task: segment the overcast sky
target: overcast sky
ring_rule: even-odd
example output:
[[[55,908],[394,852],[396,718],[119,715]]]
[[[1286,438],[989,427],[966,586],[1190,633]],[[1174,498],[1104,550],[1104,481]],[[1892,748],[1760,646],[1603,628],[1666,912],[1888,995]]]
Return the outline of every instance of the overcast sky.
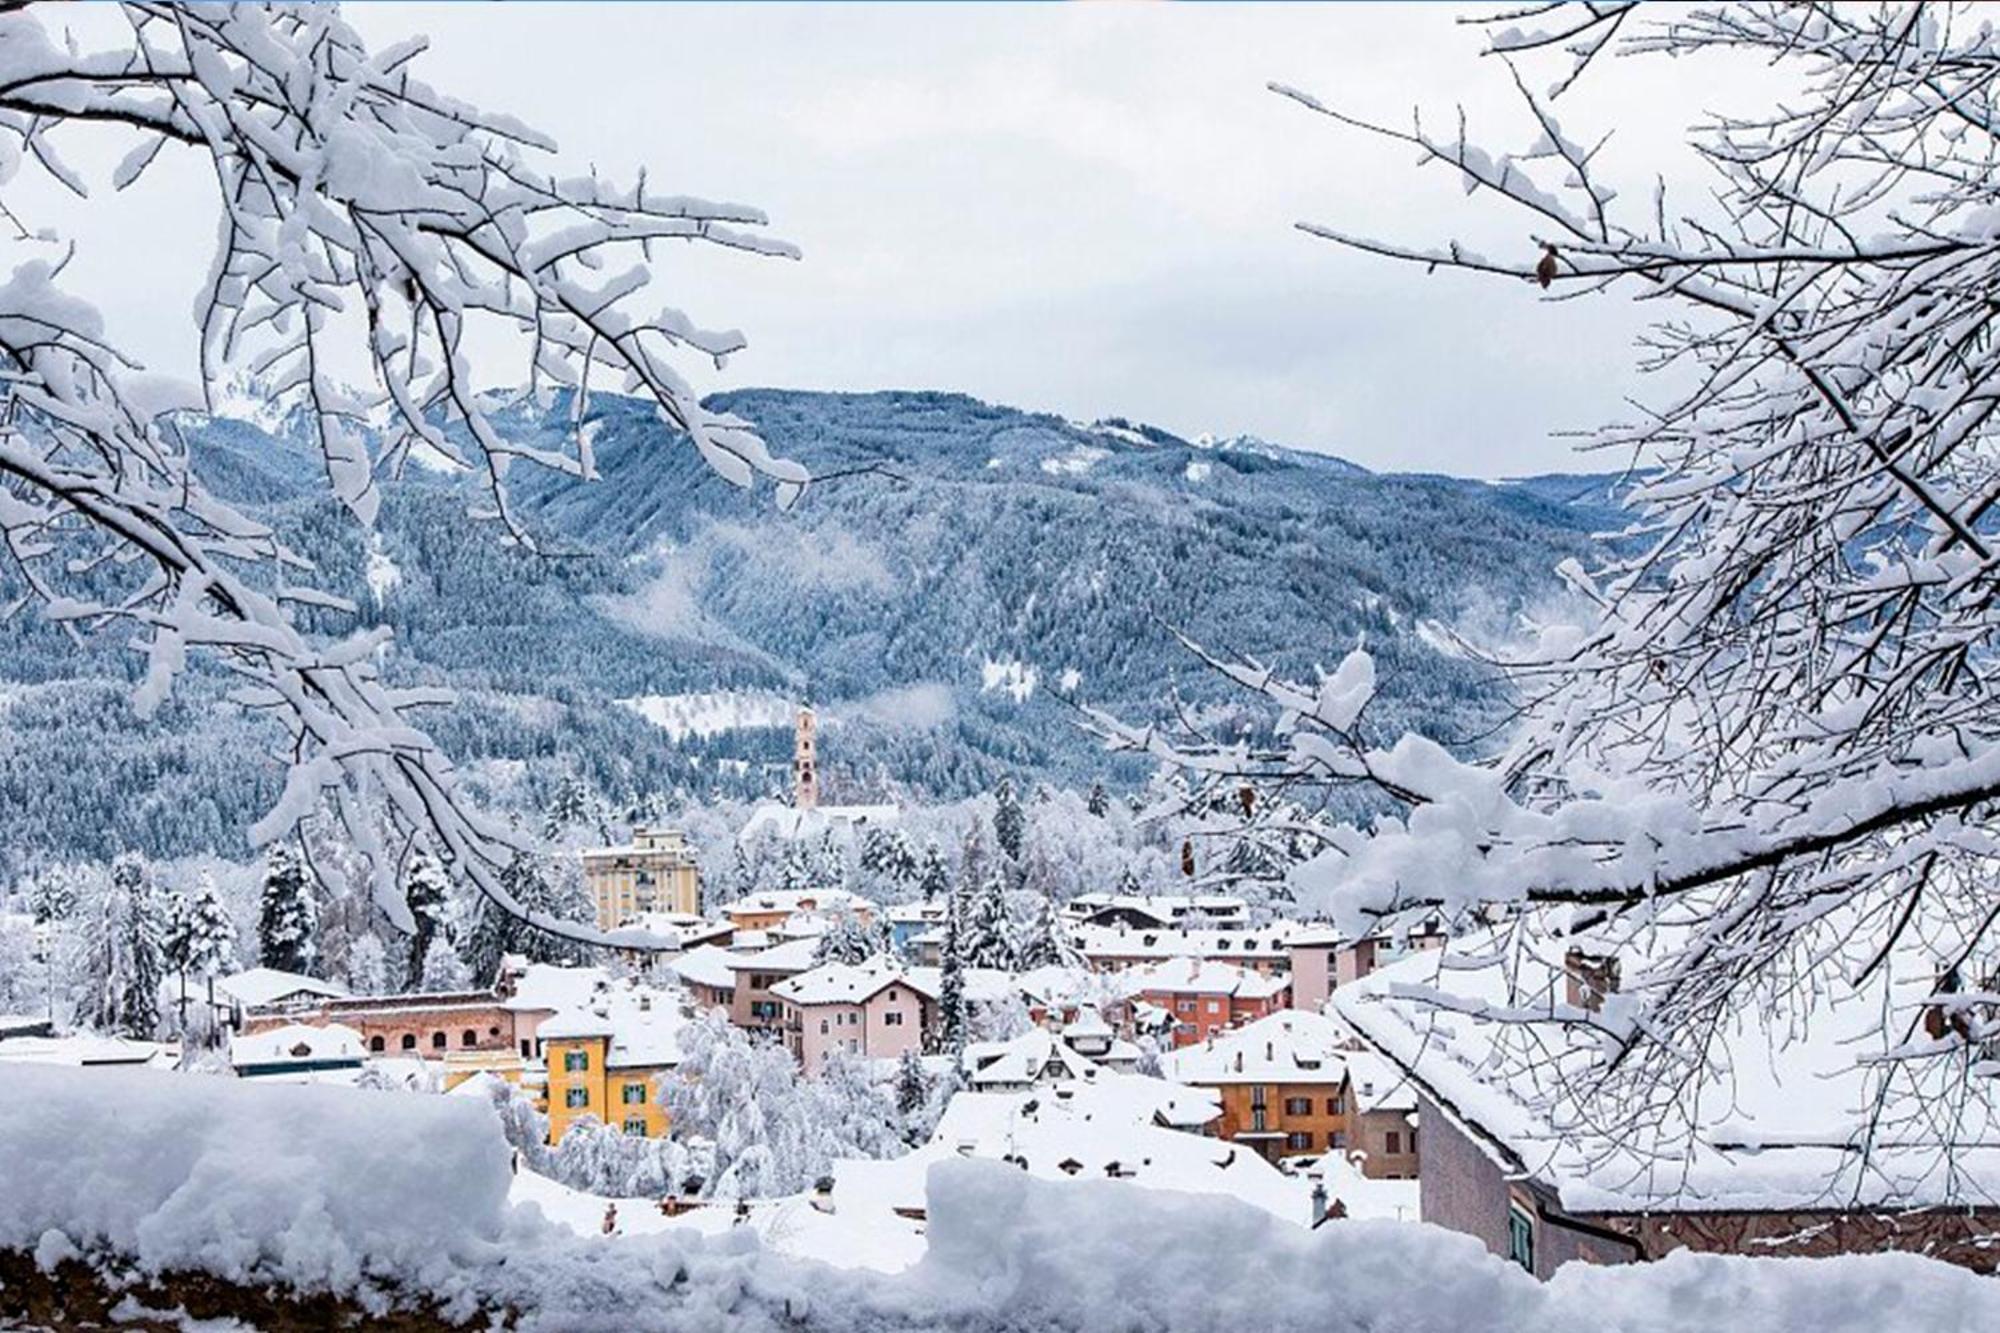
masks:
[[[1501,148],[1531,140],[1505,69],[1441,6],[985,6],[415,5],[355,5],[348,16],[377,45],[420,31],[435,39],[417,72],[457,96],[518,115],[556,136],[566,159],[626,178],[642,163],[659,189],[754,202],[806,256],[797,264],[708,249],[679,251],[660,266],[664,297],[705,325],[742,328],[750,348],[701,385],[944,389],[1077,418],[1123,415],[1191,435],[1248,433],[1381,467],[1495,476],[1580,466],[1553,430],[1593,425],[1637,389],[1629,345],[1643,313],[1620,299],[1549,305],[1527,286],[1419,270],[1346,252],[1294,230],[1299,218],[1431,244],[1457,235],[1493,252],[1532,251],[1524,218],[1462,190],[1448,176],[1268,93],[1266,81],[1292,82],[1349,111],[1402,120],[1417,105],[1446,125],[1461,103]],[[187,339],[190,300],[213,243],[214,212],[197,173],[143,181],[124,214],[54,219],[88,244],[77,269],[129,339],[168,360]],[[1702,108],[1658,70],[1616,67],[1566,101],[1565,124],[1578,139],[1618,127],[1610,155],[1634,182],[1685,170],[1685,128]]]

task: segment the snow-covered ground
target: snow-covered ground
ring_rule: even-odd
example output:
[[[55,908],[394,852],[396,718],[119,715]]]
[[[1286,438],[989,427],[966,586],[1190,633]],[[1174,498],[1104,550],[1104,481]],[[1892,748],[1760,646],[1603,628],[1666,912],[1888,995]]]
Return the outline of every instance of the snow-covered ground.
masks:
[[[1744,1329],[1830,1333],[1963,1333],[2000,1327],[2000,1283],[1906,1253],[1827,1260],[1758,1260],[1677,1254],[1657,1264],[1611,1268],[1571,1265],[1542,1285],[1464,1236],[1417,1224],[1348,1220],[1310,1230],[1238,1201],[1136,1189],[1108,1180],[1045,1181],[999,1162],[942,1160],[928,1174],[924,1255],[890,1275],[892,1237],[857,1233],[803,1201],[765,1205],[740,1226],[727,1214],[676,1225],[636,1201],[620,1208],[620,1235],[601,1236],[602,1204],[510,1173],[510,1152],[483,1100],[304,1086],[265,1086],[157,1072],[21,1067],[0,1072],[0,1245],[33,1252],[46,1266],[77,1254],[117,1257],[145,1271],[204,1269],[236,1282],[279,1282],[382,1301],[388,1284],[437,1298],[453,1317],[503,1305],[522,1312],[521,1329],[713,1330],[1109,1330],[1235,1333],[1253,1329],[1623,1333]]]
[[[761,693],[725,691],[662,695],[643,695],[618,701],[667,733],[677,742],[691,735],[703,739],[741,729],[792,728],[794,721],[794,705],[774,695]]]

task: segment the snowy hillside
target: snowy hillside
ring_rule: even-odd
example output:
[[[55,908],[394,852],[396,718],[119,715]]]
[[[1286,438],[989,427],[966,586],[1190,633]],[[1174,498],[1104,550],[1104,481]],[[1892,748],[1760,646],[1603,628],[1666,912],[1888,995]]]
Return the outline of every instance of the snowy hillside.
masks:
[[[987,787],[1000,770],[1032,771],[1037,782],[1135,781],[1077,730],[1064,693],[1148,717],[1175,693],[1226,723],[1238,698],[1194,667],[1169,630],[1306,671],[1366,639],[1386,682],[1373,722],[1386,733],[1421,719],[1443,736],[1475,737],[1492,716],[1490,681],[1441,631],[1491,637],[1555,589],[1549,570],[1609,522],[1602,484],[1546,478],[1513,486],[1371,473],[1343,461],[1247,439],[1189,441],[1123,420],[1084,425],[946,394],[746,391],[715,402],[756,421],[777,450],[829,475],[790,512],[719,481],[639,403],[599,396],[595,483],[519,468],[512,479],[518,512],[552,558],[536,559],[462,517],[473,499],[453,475],[418,466],[388,484],[377,533],[365,537],[325,499],[315,460],[275,422],[207,421],[190,425],[212,487],[322,554],[323,579],[356,600],[359,621],[393,626],[396,677],[458,687],[461,707],[432,715],[435,734],[504,800],[538,791],[571,767],[616,798],[678,789],[756,794],[785,779],[791,703],[810,698],[835,725],[824,757],[829,793],[862,799],[893,783],[945,797]],[[100,853],[109,841],[158,853],[242,849],[240,830],[275,792],[280,769],[249,719],[192,730],[220,692],[196,679],[153,721],[137,722],[124,699],[137,663],[113,635],[80,652],[47,624],[25,623],[0,642],[0,803],[27,814],[7,852]],[[517,436],[548,441],[564,421],[517,409],[505,419]],[[347,630],[355,618],[315,612],[326,630]]]

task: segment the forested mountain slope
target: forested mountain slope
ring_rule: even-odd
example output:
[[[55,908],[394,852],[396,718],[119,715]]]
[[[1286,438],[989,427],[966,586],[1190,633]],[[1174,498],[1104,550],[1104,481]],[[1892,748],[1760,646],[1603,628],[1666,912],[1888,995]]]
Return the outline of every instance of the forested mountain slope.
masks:
[[[533,557],[463,514],[476,497],[451,473],[413,465],[389,485],[376,533],[362,534],[326,500],[312,460],[285,430],[220,419],[189,423],[210,485],[323,555],[321,579],[396,631],[392,675],[456,685],[462,705],[431,715],[435,732],[503,800],[528,800],[570,768],[615,797],[762,791],[784,781],[787,704],[808,697],[823,710],[829,798],[903,788],[919,795],[963,795],[1011,768],[1041,782],[1135,781],[1140,771],[1110,765],[1056,695],[1067,692],[1136,717],[1161,715],[1174,695],[1223,717],[1237,697],[1174,644],[1170,629],[1305,672],[1366,638],[1384,678],[1372,723],[1386,734],[1421,719],[1434,734],[1475,738],[1497,715],[1487,672],[1453,653],[1441,626],[1492,636],[1555,590],[1550,568],[1612,522],[1602,480],[1547,478],[1501,487],[1440,477],[1373,474],[1343,461],[1245,439],[1193,442],[1119,420],[1086,426],[947,394],[744,391],[719,402],[757,423],[776,450],[828,475],[789,512],[722,482],[636,403],[600,395],[593,484],[519,467],[510,480],[519,513],[553,556]],[[240,830],[275,792],[280,770],[253,720],[196,731],[192,711],[219,708],[220,680],[195,678],[156,720],[138,723],[123,700],[138,659],[109,639],[78,650],[48,625],[13,620],[0,641],[0,807],[11,812],[0,857],[94,855],[132,845],[156,854],[243,850]],[[508,424],[525,438],[566,428],[561,413],[516,409]]]

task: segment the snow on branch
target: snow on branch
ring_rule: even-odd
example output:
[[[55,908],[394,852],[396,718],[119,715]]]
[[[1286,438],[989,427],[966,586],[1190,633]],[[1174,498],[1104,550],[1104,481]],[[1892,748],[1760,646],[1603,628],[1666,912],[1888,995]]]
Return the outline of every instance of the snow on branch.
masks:
[[[1516,716],[1499,750],[1463,755],[1420,737],[1372,738],[1317,703],[1321,687],[1208,660],[1270,705],[1278,735],[1261,748],[1100,720],[1111,743],[1176,765],[1208,793],[1241,785],[1246,809],[1270,794],[1339,784],[1368,799],[1368,818],[1323,821],[1320,849],[1290,874],[1298,896],[1362,930],[1429,914],[1610,938],[1646,967],[1613,1064],[1623,1102],[1592,1115],[1656,1114],[1656,1095],[1625,1075],[1641,1067],[1677,1090],[1719,1078],[1713,1034],[1741,1005],[1797,1005],[1892,974],[1950,1020],[2000,978],[2000,849],[1989,829],[2000,812],[2000,716],[1994,709],[2000,597],[2000,352],[1993,292],[2000,289],[2000,39],[1975,11],[1941,7],[1631,6],[1541,5],[1502,18],[1491,47],[1516,66],[1528,146],[1506,153],[1468,132],[1358,117],[1291,88],[1276,91],[1345,129],[1405,144],[1520,220],[1519,250],[1494,255],[1301,224],[1335,243],[1397,260],[1535,283],[1552,295],[1626,292],[1661,312],[1639,360],[1673,387],[1632,422],[1605,425],[1585,445],[1632,461],[1620,490],[1633,523],[1566,581],[1590,602],[1589,617],[1501,660]],[[1662,189],[1630,203],[1606,183],[1603,139],[1572,133],[1518,72],[1553,51],[1606,80],[1637,59],[1675,58],[1684,71],[1747,56],[1768,64],[1788,95],[1758,111],[1710,114],[1691,140],[1711,183],[1697,210],[1674,211]],[[1906,1093],[1875,1108],[1876,1126],[1946,1111],[1929,1096],[1982,1100],[1994,1025],[1951,1021],[1895,1047]],[[1915,1034],[1919,1016],[1904,1007],[1882,1020]]]
[[[115,346],[98,311],[62,288],[62,264],[31,257],[0,284],[0,533],[28,594],[52,616],[83,628],[131,625],[149,662],[135,699],[142,712],[158,706],[193,652],[208,653],[245,678],[240,696],[279,719],[290,737],[284,795],[253,831],[259,842],[283,837],[325,802],[358,829],[360,801],[385,808],[403,846],[418,831],[493,899],[520,913],[498,875],[515,853],[512,837],[465,802],[450,764],[411,716],[437,696],[394,691],[378,675],[379,638],[327,644],[297,628],[290,607],[342,605],[306,582],[312,561],[206,491],[175,424],[177,412],[206,409],[225,374],[245,371],[280,404],[305,409],[331,493],[364,526],[377,516],[381,481],[419,444],[474,470],[488,488],[491,515],[530,550],[535,539],[514,517],[503,478],[513,460],[592,478],[590,391],[599,382],[644,396],[722,477],[745,487],[762,477],[788,505],[811,479],[801,464],[774,456],[747,421],[705,408],[675,365],[685,355],[723,363],[744,339],[657,304],[648,262],[661,244],[698,244],[787,258],[797,250],[764,234],[760,211],[589,177],[558,177],[540,162],[554,145],[526,125],[454,100],[411,76],[422,40],[372,53],[332,6],[183,6],[125,4],[128,41],[85,51],[31,7],[0,13],[0,180],[29,158],[81,197],[86,185],[61,159],[54,132],[79,121],[117,127],[132,141],[111,182],[129,187],[164,154],[195,155],[216,181],[219,240],[195,310],[203,383],[167,385]],[[543,406],[566,389],[572,431],[562,447],[532,448],[509,439],[474,386],[468,334],[483,323],[513,330],[528,350],[524,381]],[[395,923],[411,926],[384,847],[370,838],[378,901]],[[582,939],[587,928],[523,913],[535,925]],[[343,368],[367,366],[362,386],[346,383]]]

